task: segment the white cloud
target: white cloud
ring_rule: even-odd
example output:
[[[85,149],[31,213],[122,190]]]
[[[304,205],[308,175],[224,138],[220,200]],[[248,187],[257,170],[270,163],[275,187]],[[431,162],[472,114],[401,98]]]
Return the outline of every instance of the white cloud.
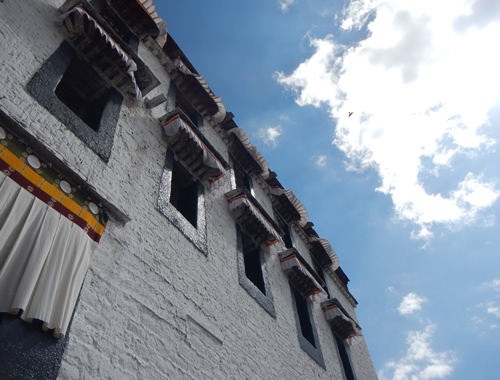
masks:
[[[386,289],[387,292],[393,294],[397,294],[397,292],[394,286],[388,286]]]
[[[321,167],[326,167],[327,156],[325,155],[320,155],[315,158],[315,162],[316,166]]]
[[[430,324],[422,331],[413,331],[408,334],[407,339],[408,349],[404,357],[396,361],[391,361],[387,362],[379,373],[380,380],[415,380],[442,379],[448,377],[453,372],[454,366],[456,361],[451,351],[445,352],[435,352],[431,347],[430,341],[435,329],[434,325]]]
[[[282,134],[282,127],[278,125],[276,126],[271,126],[260,128],[257,133],[257,137],[262,140],[266,144],[274,147],[277,146],[278,140],[279,138]]]
[[[295,0],[280,0],[279,3],[280,7],[283,12],[287,12],[289,8],[293,3],[294,5]]]
[[[421,310],[422,304],[428,300],[424,297],[420,296],[415,293],[410,293],[403,297],[402,301],[398,307],[398,310],[401,315],[407,315],[412,314],[417,311]]]
[[[421,174],[427,172],[438,174],[451,166],[453,159],[459,155],[465,155],[472,160],[475,152],[485,151],[493,146],[496,141],[484,134],[482,127],[489,124],[488,113],[500,98],[500,57],[495,48],[500,30],[500,17],[491,17],[485,9],[485,0],[443,0],[438,4],[434,1],[359,0],[350,2],[341,25],[346,30],[367,25],[369,35],[356,46],[348,47],[337,44],[332,36],[312,39],[313,55],[302,63],[289,75],[279,72],[275,77],[278,82],[295,93],[298,105],[327,106],[336,123],[334,144],[348,157],[349,169],[356,170],[376,168],[382,182],[376,190],[391,196],[396,214],[400,219],[414,223],[418,228],[412,233],[412,237],[428,241],[433,235],[433,225],[459,226],[477,221],[499,197],[500,193],[493,182],[478,173],[463,173],[462,178],[456,179],[452,191],[431,192],[427,183],[423,182]],[[498,5],[492,8],[493,14],[500,13]],[[423,164],[424,160],[430,162],[431,168]]]
[[[500,318],[500,307],[499,307],[495,305],[490,305],[487,309],[487,313],[491,314],[497,317],[498,318]]]
[[[495,291],[500,292],[500,279],[495,279],[490,282],[483,283],[483,286],[491,288],[493,288]]]

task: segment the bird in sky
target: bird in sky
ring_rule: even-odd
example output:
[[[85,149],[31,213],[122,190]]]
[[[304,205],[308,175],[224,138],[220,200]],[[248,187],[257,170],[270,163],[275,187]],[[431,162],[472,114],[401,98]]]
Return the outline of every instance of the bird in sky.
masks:
[[[348,117],[351,117],[353,113],[354,112],[348,112]]]

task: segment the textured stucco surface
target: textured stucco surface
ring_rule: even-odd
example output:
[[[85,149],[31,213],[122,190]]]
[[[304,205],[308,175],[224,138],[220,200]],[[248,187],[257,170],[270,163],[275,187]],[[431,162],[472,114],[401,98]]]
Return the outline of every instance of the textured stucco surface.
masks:
[[[235,222],[229,213],[224,195],[232,186],[229,172],[215,185],[205,187],[206,238],[207,254],[203,254],[156,208],[167,147],[158,119],[166,112],[166,102],[152,110],[125,99],[122,105],[110,156],[107,163],[29,94],[25,86],[65,39],[64,30],[56,21],[61,1],[25,1],[6,0],[0,4],[0,108],[88,184],[105,200],[130,219],[126,224],[112,213],[101,242],[92,259],[75,313],[59,376],[63,379],[252,378],[280,379],[285,378],[343,378],[334,338],[318,304],[311,307],[325,363],[326,370],[309,357],[299,346],[290,288],[276,255],[266,255],[265,260],[276,313],[275,319],[239,284]],[[365,343],[350,348],[351,357],[358,380],[376,379],[376,375]],[[141,45],[138,50],[141,57],[161,82],[147,97],[168,93],[170,82],[168,74],[150,51]],[[229,154],[222,139],[206,121],[202,131],[226,160]],[[256,197],[271,216],[273,207],[258,179],[254,179]],[[337,298],[354,318],[353,306],[328,278],[331,295]],[[294,233],[295,245],[307,260],[311,259],[298,235]]]

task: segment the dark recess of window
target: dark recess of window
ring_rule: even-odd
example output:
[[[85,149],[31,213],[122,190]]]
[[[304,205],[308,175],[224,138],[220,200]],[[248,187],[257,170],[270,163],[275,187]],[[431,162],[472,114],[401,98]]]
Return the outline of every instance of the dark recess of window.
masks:
[[[250,191],[251,193],[252,189],[252,181],[250,176],[242,169],[238,163],[234,162],[233,163],[234,174],[235,176],[236,188],[244,188]]]
[[[315,262],[315,268],[316,272],[323,281],[324,285],[322,286],[328,296],[328,298],[331,298],[331,295],[328,288],[327,283],[325,276],[325,274],[323,270],[318,263]]]
[[[175,160],[172,171],[172,181],[170,197],[170,203],[193,225],[196,229],[197,223],[198,199],[198,184],[182,165]]]
[[[196,109],[187,99],[179,89],[176,89],[175,106],[181,109],[188,117],[193,123],[193,124],[199,128],[201,123],[202,117],[200,113]]]
[[[289,249],[294,248],[291,233],[290,226],[286,223],[282,221],[281,222],[281,217],[280,220],[280,226],[284,232],[286,234],[283,236],[283,240],[287,249]]]
[[[75,57],[64,74],[55,91],[56,96],[81,119],[90,127],[97,132],[99,129],[104,109],[108,99],[110,90],[100,76],[93,70],[89,64]]]
[[[299,319],[301,330],[302,336],[310,343],[316,348],[317,348],[313,330],[312,323],[310,317],[309,306],[306,299],[294,289],[293,293],[295,300],[297,312]]]
[[[354,373],[352,368],[347,350],[343,341],[338,337],[334,334],[339,353],[341,359],[341,363],[343,367],[346,378],[346,380],[355,380],[355,378]]]
[[[245,269],[245,273],[248,279],[266,296],[266,292],[262,268],[261,252],[255,245],[247,235],[243,234],[242,238],[243,248],[243,252]]]

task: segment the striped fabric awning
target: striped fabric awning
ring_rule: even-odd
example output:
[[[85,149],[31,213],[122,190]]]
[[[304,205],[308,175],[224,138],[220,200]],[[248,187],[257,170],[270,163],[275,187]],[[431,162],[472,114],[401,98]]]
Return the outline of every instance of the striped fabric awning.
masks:
[[[308,221],[308,213],[301,201],[296,197],[292,190],[286,190],[279,187],[271,187],[271,194],[275,195],[275,196],[280,198],[279,200],[280,204],[277,208],[281,215],[285,217],[291,213],[286,210],[291,208],[295,217],[295,221],[302,227],[304,227]]]
[[[315,236],[310,236],[309,239],[313,247],[311,251],[321,265],[325,265],[325,263],[331,266],[332,270],[336,270],[339,266],[339,260],[337,255],[334,251],[327,239],[323,239]]]
[[[228,134],[230,138],[230,142],[233,153],[236,157],[240,163],[244,164],[247,160],[240,156],[237,151],[240,148],[234,145],[237,141],[242,146],[242,150],[246,151],[247,155],[251,157],[250,160],[254,160],[253,167],[258,168],[259,173],[264,179],[268,178],[269,174],[269,169],[268,164],[262,155],[257,149],[250,141],[249,137],[243,129],[237,127],[229,130]],[[244,168],[250,173],[254,172],[254,170],[250,170],[246,167]]]
[[[159,46],[163,47],[167,38],[167,28],[165,23],[157,13],[153,0],[108,0],[110,4],[114,7],[119,14],[121,18],[127,21],[128,25],[133,29],[137,31],[139,35],[145,33],[154,37]]]
[[[351,345],[357,343],[362,336],[360,327],[350,316],[345,313],[337,300],[333,299],[334,300],[327,300],[321,304],[322,309],[326,318],[336,335],[340,338],[346,341],[347,344]]]
[[[215,182],[223,176],[225,172],[224,165],[215,154],[213,148],[208,146],[208,142],[204,142],[201,138],[189,124],[181,113],[174,112],[166,116],[162,126],[170,145],[179,159],[187,165],[195,176],[201,180],[207,180],[211,183]]]
[[[97,21],[80,5],[76,5],[60,16],[68,31],[72,36],[71,40],[77,49],[87,52],[86,56],[91,59],[94,67],[107,77],[110,82],[121,92],[134,94],[137,99],[141,99],[142,95],[135,78],[134,72],[137,71],[137,65],[134,61]],[[124,72],[123,78],[117,77],[116,72]],[[113,55],[106,60],[107,54]],[[92,45],[95,49],[88,49]]]
[[[316,303],[320,303],[328,298],[327,294],[320,283],[321,279],[316,275],[312,269],[294,248],[279,253],[282,270],[288,275],[289,279],[295,288],[305,296],[310,297],[311,300]]]
[[[203,76],[192,72],[184,63],[180,57],[173,58],[173,62],[178,71],[185,75],[195,78],[198,83],[209,96],[217,107],[217,111],[211,115],[212,119],[217,123],[219,123],[223,121],[226,115],[226,108],[221,98],[215,95],[210,88],[207,83]]]
[[[261,208],[256,205],[256,200],[251,198],[251,196],[241,189],[236,189],[225,194],[231,213],[237,222],[245,232],[259,245],[271,246],[279,242],[282,242],[281,237],[268,216]]]

